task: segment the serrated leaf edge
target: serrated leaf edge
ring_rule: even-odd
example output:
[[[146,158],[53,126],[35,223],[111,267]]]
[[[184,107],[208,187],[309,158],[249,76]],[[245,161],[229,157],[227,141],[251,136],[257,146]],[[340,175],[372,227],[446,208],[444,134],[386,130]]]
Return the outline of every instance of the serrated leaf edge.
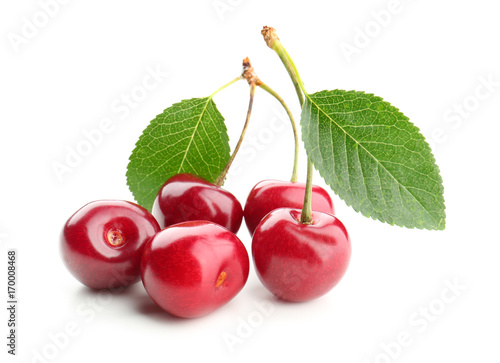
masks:
[[[337,123],[332,119],[313,101],[308,93],[304,93],[306,98],[322,113],[329,119],[351,139],[369,155],[379,165],[397,182],[397,184],[414,197],[415,200],[420,204],[422,208],[430,217],[430,219],[434,221],[435,228],[427,228],[419,225],[409,226],[401,226],[409,229],[432,230],[445,230],[445,216],[438,222],[435,219],[413,194],[392,175],[373,155],[348,133]],[[357,212],[376,221],[381,221],[369,213],[365,213],[351,204],[350,204],[333,189],[331,183],[328,182],[321,171],[313,163],[314,167],[320,174],[325,181],[330,187],[347,205],[351,207]],[[340,91],[348,93],[357,93],[372,96],[378,99],[377,101],[381,101],[385,102],[395,109],[396,112],[404,116],[410,124],[411,123],[419,133],[420,129],[405,116],[399,109],[375,94],[352,90],[348,91],[337,89]],[[441,192],[445,191],[442,184],[443,181],[441,176],[439,167],[432,152],[430,154],[439,178],[438,182],[441,187]],[[315,92],[315,94],[332,92],[336,90],[323,90],[321,91]],[[441,201],[444,207],[443,214],[445,215],[445,209],[444,198],[440,197]],[[385,223],[392,225],[398,225],[393,222],[383,221]],[[304,133],[302,135],[302,139],[304,143],[306,142]],[[431,149],[424,137],[423,141]]]

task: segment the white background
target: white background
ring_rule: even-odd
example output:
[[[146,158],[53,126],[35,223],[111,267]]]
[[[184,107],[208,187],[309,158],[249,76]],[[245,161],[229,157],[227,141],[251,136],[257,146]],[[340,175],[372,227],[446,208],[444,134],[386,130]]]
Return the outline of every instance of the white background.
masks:
[[[6,248],[19,249],[19,362],[44,362],[36,354],[44,355],[47,362],[131,361],[280,362],[443,362],[499,361],[500,322],[498,208],[498,153],[500,84],[499,7],[491,0],[461,1],[401,0],[395,11],[390,1],[246,1],[242,0],[168,1],[69,1],[44,18],[40,1],[4,1],[0,6],[0,100],[0,184],[1,296],[6,302]],[[431,143],[444,180],[448,227],[442,232],[418,231],[389,226],[358,215],[332,193],[338,216],[350,231],[353,247],[351,266],[341,283],[330,294],[309,303],[289,304],[276,301],[261,285],[252,269],[246,288],[228,305],[203,319],[183,320],[171,318],[151,302],[140,283],[120,294],[99,296],[76,281],[63,266],[59,253],[59,232],[66,219],[86,202],[106,198],[133,200],[124,179],[128,158],[140,133],[155,116],[171,104],[186,98],[206,96],[239,74],[242,58],[249,56],[260,78],[282,94],[298,117],[299,109],[291,83],[277,56],[266,46],[259,32],[263,25],[274,26],[295,62],[309,92],[335,88],[371,91],[400,108],[422,130]],[[256,139],[259,146],[246,145],[225,187],[244,202],[248,192],[257,181],[270,178],[287,180],[291,173],[293,152],[292,135],[275,100],[258,90],[249,136]],[[233,147],[241,128],[247,105],[248,85],[242,81],[214,98],[226,118]],[[69,148],[75,149],[85,137],[83,132],[97,128],[104,117],[113,120],[114,129],[59,180],[53,169],[54,162],[64,163]],[[168,73],[127,114],[114,112],[111,106],[141,85],[149,67]],[[24,18],[38,23],[37,32],[16,47],[11,40],[22,35]],[[347,58],[341,44],[354,45],[357,37],[358,52]],[[264,317],[254,304],[267,301],[273,312]],[[489,90],[480,87],[479,101],[475,92],[488,77],[497,83]],[[67,341],[60,336],[70,324],[78,332]],[[243,225],[239,236],[249,249],[252,241]],[[301,180],[305,180],[305,151],[301,152]],[[0,323],[3,338],[7,317],[3,311]],[[227,336],[240,339],[237,344],[227,345]],[[458,291],[446,290],[449,284],[460,284]],[[453,108],[463,108],[468,113],[457,116]],[[362,45],[360,32],[371,34]],[[7,356],[2,337],[1,361]],[[405,346],[400,347],[401,334],[406,335]],[[315,183],[325,186],[318,174]],[[390,18],[377,16],[392,11]],[[55,350],[54,337],[61,339]]]

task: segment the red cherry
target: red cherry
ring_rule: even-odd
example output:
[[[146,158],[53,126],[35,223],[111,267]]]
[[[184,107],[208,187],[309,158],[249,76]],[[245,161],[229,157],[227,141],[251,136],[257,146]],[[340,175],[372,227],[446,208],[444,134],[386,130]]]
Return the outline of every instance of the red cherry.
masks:
[[[323,295],[329,291],[340,281],[348,266],[351,253],[351,246],[348,234],[343,224],[335,217],[329,214],[318,212],[312,212],[313,223],[309,224],[300,223],[300,210],[287,208],[283,208],[272,211],[264,218],[255,230],[252,243],[252,253],[258,277],[267,289],[275,295],[283,300],[296,302],[307,301]]]
[[[279,181],[277,180],[265,180],[256,184],[250,193],[247,199],[244,211],[245,222],[251,235],[253,235],[255,229],[262,219],[270,212],[279,208],[288,208],[301,209],[303,205],[305,192],[305,183]],[[312,210],[330,214],[334,214],[334,209],[332,200],[327,191],[319,186],[313,185],[312,194]]]
[[[176,224],[163,230],[153,237],[147,244],[143,253],[141,269],[142,281],[147,292],[156,304],[166,311],[173,315],[185,318],[193,318],[205,315],[215,310],[230,301],[243,287],[247,281],[249,270],[249,258],[245,247],[236,235],[220,225],[206,221],[193,221]]]
[[[88,287],[96,289],[115,288],[122,286],[127,286],[139,281],[141,256],[146,241],[158,232],[160,228],[156,220],[147,210],[136,204],[130,202],[117,200],[103,200],[89,203],[77,211],[65,224],[61,236],[61,253],[66,266],[76,279]]]
[[[243,211],[241,205],[234,195],[227,191],[197,176],[186,173],[182,173],[174,176],[167,180],[165,184],[161,187],[154,202],[153,209],[153,213],[162,228],[178,223],[187,221],[202,220],[214,222],[226,228],[235,233],[239,230],[243,216]]]

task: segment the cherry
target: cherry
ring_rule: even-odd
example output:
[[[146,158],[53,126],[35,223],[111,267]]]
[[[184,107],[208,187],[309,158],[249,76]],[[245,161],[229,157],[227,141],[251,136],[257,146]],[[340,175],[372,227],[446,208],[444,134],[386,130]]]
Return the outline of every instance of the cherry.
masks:
[[[250,192],[245,205],[244,214],[245,222],[251,235],[253,235],[255,229],[262,219],[270,212],[279,208],[295,208],[299,209],[303,206],[306,184],[304,183],[279,181],[277,180],[265,180],[256,184]],[[334,208],[332,200],[327,191],[318,186],[313,185],[312,192],[312,210],[332,214],[334,214]]]
[[[240,203],[231,193],[197,176],[186,173],[182,173],[174,176],[167,180],[160,189],[154,202],[153,209],[153,213],[162,228],[170,226],[174,224],[187,221],[202,220],[214,222],[226,228],[235,233],[239,230],[243,216],[243,211]]]
[[[154,302],[170,314],[185,318],[193,318],[205,315],[215,310],[230,301],[243,287],[247,281],[249,270],[249,259],[247,251],[238,237],[224,227],[209,221],[191,221],[177,224],[167,228],[158,233],[147,243],[143,253],[141,268],[142,281],[147,292]]]
[[[312,222],[308,224],[300,223],[301,211],[297,209],[283,208],[272,211],[264,218],[255,230],[252,243],[252,253],[258,277],[267,289],[281,299],[294,302],[308,301],[323,295],[329,291],[337,284],[344,274],[348,266],[351,253],[351,246],[348,234],[343,224],[334,216],[320,212],[312,212]]]
[[[62,256],[66,266],[76,279],[88,287],[96,289],[115,288],[123,286],[127,286],[139,281],[141,256],[145,243],[148,240],[160,230],[158,223],[148,211],[140,206],[131,202],[116,200],[102,200],[91,202],[83,207],[70,217],[64,226],[60,239]]]

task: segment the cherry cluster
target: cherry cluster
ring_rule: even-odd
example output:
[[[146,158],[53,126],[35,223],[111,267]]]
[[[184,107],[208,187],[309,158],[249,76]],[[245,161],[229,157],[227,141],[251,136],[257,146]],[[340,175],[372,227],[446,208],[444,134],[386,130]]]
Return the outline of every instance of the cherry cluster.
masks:
[[[269,180],[259,182],[250,192],[244,209],[234,195],[220,187],[192,174],[183,173],[171,177],[160,189],[155,200],[152,214],[141,206],[128,201],[106,200],[91,202],[80,209],[65,223],[61,236],[62,257],[69,271],[83,284],[94,289],[111,289],[134,284],[141,279],[146,291],[155,303],[170,314],[186,318],[200,317],[215,310],[228,302],[242,290],[249,276],[249,258],[246,248],[236,235],[244,219],[252,238],[252,257],[258,277],[267,289],[282,300],[298,302],[316,298],[330,291],[344,275],[350,260],[351,244],[345,227],[334,215],[333,203],[328,193],[319,186],[312,186],[311,200],[312,218],[306,222],[300,219],[306,193],[306,183]]]

